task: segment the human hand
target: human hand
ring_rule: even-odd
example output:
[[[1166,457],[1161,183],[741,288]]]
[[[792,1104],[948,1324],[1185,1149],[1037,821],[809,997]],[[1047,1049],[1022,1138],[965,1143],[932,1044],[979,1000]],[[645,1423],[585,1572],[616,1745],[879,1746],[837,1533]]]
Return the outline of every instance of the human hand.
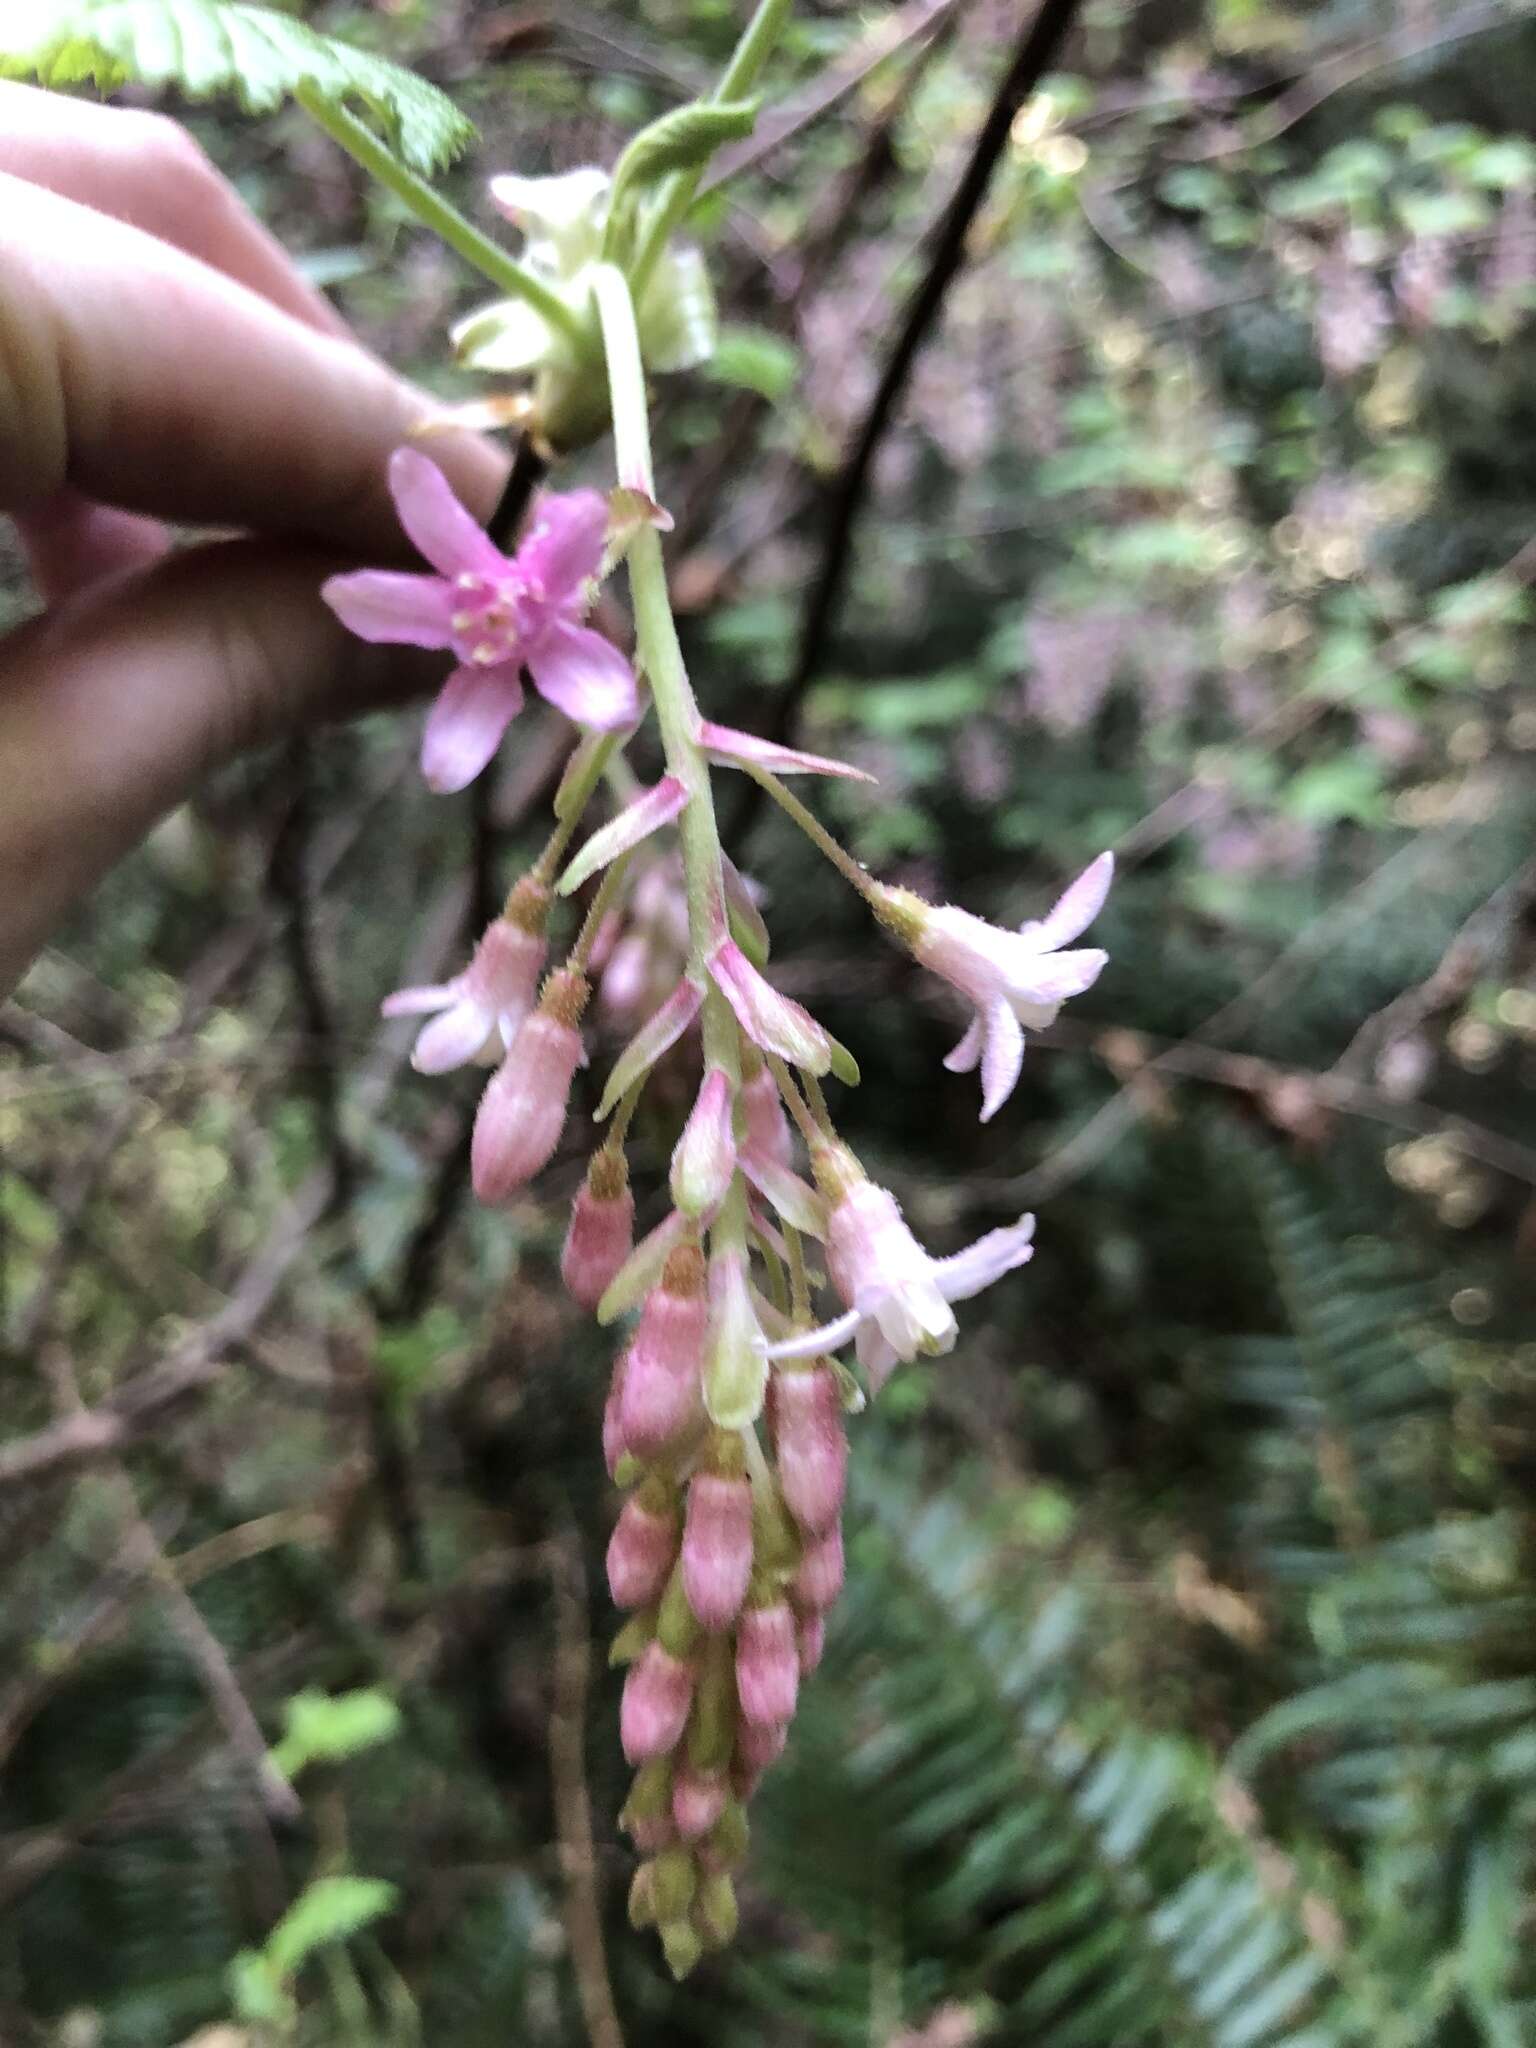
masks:
[[[427,409],[423,397],[365,352],[180,128],[159,116],[100,107],[0,83],[0,511],[15,519],[45,611],[0,642],[0,996],[10,990],[63,911],[218,763],[261,741],[429,688],[442,664],[401,649],[366,645],[343,631],[317,594],[335,569],[407,554],[385,483],[387,459]],[[466,436],[447,436],[432,452],[470,508],[488,517],[501,484],[501,458]],[[238,533],[171,553],[162,520]]]

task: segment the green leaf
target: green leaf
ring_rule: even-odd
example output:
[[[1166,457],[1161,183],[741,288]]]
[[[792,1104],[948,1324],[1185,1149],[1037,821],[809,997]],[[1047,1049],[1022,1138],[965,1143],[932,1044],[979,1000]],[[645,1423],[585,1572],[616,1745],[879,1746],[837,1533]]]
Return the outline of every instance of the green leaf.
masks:
[[[90,82],[107,91],[128,83],[176,87],[196,100],[233,92],[248,112],[268,112],[303,88],[333,108],[359,104],[375,119],[394,148],[416,171],[431,172],[452,161],[474,137],[474,127],[440,90],[402,68],[322,34],[288,15],[236,0],[31,0],[5,9],[0,24],[0,78],[30,79],[55,89]]]
[[[694,102],[671,111],[637,133],[618,159],[613,178],[613,205],[640,188],[674,172],[700,170],[718,147],[751,133],[761,104],[760,97],[748,100]]]
[[[754,392],[773,403],[788,395],[800,373],[800,354],[792,345],[764,328],[731,325],[720,333],[708,372],[715,381]]]
[[[284,1738],[270,1755],[274,1766],[289,1780],[310,1763],[340,1761],[394,1737],[400,1729],[399,1707],[384,1693],[370,1688],[332,1695],[308,1688],[287,1701]]]
[[[385,1881],[344,1875],[316,1879],[304,1890],[272,1930],[265,1945],[264,1961],[279,1980],[290,1979],[317,1949],[346,1940],[391,1909],[397,1896],[396,1887]]]

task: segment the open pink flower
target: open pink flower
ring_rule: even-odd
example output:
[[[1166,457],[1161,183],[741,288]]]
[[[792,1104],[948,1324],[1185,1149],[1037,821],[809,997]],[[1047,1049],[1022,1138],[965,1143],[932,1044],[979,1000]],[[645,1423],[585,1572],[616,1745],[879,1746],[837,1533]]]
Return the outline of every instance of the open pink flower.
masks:
[[[1059,950],[1084,931],[1102,908],[1113,874],[1113,855],[1105,852],[1077,877],[1043,919],[1025,922],[1016,933],[1004,930],[951,905],[935,908],[891,890],[891,922],[923,965],[947,980],[971,1001],[976,1012],[967,1031],[943,1063],[950,1071],[965,1072],[981,1066],[983,1093],[981,1121],[987,1122],[1006,1101],[1016,1085],[1024,1053],[1024,1027],[1043,1029],[1054,1021],[1062,1003],[1092,986],[1108,960],[1102,949]]]
[[[467,968],[444,985],[402,988],[383,1001],[382,1014],[387,1017],[436,1013],[418,1036],[412,1056],[412,1065],[423,1074],[438,1074],[471,1061],[499,1062],[533,1007],[547,948],[542,931],[533,932],[506,918],[498,918],[485,931]]]
[[[827,1245],[828,1270],[848,1312],[821,1328],[764,1347],[769,1359],[815,1358],[857,1338],[857,1355],[877,1392],[897,1362],[952,1350],[958,1329],[951,1304],[975,1295],[1031,1257],[1034,1217],[1026,1214],[1015,1225],[992,1231],[954,1256],[934,1261],[906,1226],[893,1194],[860,1176],[847,1182],[832,1209]]]
[[[459,661],[433,705],[423,738],[422,767],[428,783],[441,793],[462,789],[485,767],[523,701],[522,669],[526,668],[542,696],[578,723],[606,730],[622,728],[637,717],[637,684],[628,660],[601,635],[582,624],[603,555],[608,516],[604,498],[592,491],[544,495],[530,531],[512,558],[502,553],[459,502],[441,471],[420,452],[407,446],[392,456],[388,478],[403,528],[438,575],[366,570],[329,578],[321,594],[346,627],[366,640],[450,649]]]

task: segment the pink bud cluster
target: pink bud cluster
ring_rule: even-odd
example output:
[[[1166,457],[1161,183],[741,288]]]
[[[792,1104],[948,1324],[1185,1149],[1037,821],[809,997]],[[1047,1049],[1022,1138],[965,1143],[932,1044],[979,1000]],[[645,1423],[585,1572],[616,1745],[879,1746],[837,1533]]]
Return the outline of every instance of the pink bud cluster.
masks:
[[[629,1490],[608,1548],[608,1577],[615,1604],[632,1612],[614,1644],[614,1659],[628,1664],[621,1711],[621,1745],[637,1773],[621,1819],[642,1859],[631,1893],[631,1918],[657,1927],[669,1963],[680,1972],[735,1928],[732,1872],[746,1849],[746,1805],[764,1773],[783,1752],[803,1676],[815,1669],[823,1650],[825,1618],[843,1583],[841,1512],[848,1456],[838,1379],[825,1361],[775,1371],[766,1402],[771,1456],[748,1476],[740,1434],[715,1427],[703,1412],[701,1378],[709,1302],[702,1256],[689,1242],[673,1250],[614,1378],[608,1446],[617,1477]]]

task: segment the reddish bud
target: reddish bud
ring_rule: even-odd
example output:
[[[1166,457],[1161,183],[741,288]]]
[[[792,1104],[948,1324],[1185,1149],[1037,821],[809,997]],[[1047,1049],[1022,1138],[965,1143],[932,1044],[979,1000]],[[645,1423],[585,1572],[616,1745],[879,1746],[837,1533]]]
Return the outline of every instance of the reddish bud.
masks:
[[[710,1631],[724,1630],[735,1617],[746,1594],[753,1558],[752,1489],[745,1477],[704,1473],[696,1474],[689,1484],[682,1554],[683,1581],[689,1604],[702,1625]]]
[[[755,1777],[767,1769],[782,1755],[787,1743],[788,1723],[784,1721],[757,1725],[745,1722],[739,1729],[736,1754],[738,1762]]]
[[[804,1613],[821,1614],[831,1607],[842,1588],[844,1577],[844,1551],[841,1527],[835,1522],[830,1528],[807,1542],[793,1580],[791,1591],[795,1606]]]
[[[693,1419],[699,1408],[701,1371],[707,1323],[703,1259],[696,1246],[686,1243],[670,1253],[659,1284],[648,1295],[622,1374],[619,1416],[626,1447],[642,1457],[656,1454]]]
[[[797,1648],[800,1676],[809,1676],[818,1666],[823,1656],[825,1644],[825,1621],[821,1614],[815,1614],[800,1621],[797,1633]]]
[[[744,1720],[756,1725],[788,1723],[794,1713],[798,1687],[799,1669],[794,1616],[787,1603],[778,1600],[770,1605],[748,1608],[741,1616],[737,1638],[736,1671],[738,1696]]]
[[[836,1376],[828,1366],[817,1366],[808,1371],[780,1370],[772,1375],[771,1412],[780,1487],[789,1510],[801,1527],[819,1532],[836,1523],[845,1491],[848,1448]]]
[[[722,1772],[696,1770],[685,1767],[677,1771],[672,1792],[672,1819],[679,1835],[686,1841],[696,1840],[714,1827],[724,1811],[728,1788]]]
[[[651,1481],[639,1494],[633,1495],[624,1503],[607,1549],[607,1569],[610,1588],[615,1603],[622,1608],[640,1607],[660,1599],[670,1574],[678,1541],[678,1521],[670,1506],[655,1498],[645,1498],[657,1482]]]
[[[563,969],[549,977],[539,1008],[521,1024],[505,1059],[482,1095],[472,1135],[471,1162],[475,1193],[488,1204],[503,1203],[540,1170],[553,1155],[563,1130],[572,1078],[583,1054],[578,1024],[588,988],[583,975]]]
[[[575,1200],[561,1258],[561,1275],[568,1292],[582,1307],[593,1311],[632,1250],[635,1206],[622,1157],[604,1148],[595,1155],[585,1182]]]
[[[621,1704],[621,1742],[627,1760],[635,1765],[665,1755],[676,1746],[686,1723],[693,1690],[693,1677],[690,1667],[653,1641],[627,1673]]]

